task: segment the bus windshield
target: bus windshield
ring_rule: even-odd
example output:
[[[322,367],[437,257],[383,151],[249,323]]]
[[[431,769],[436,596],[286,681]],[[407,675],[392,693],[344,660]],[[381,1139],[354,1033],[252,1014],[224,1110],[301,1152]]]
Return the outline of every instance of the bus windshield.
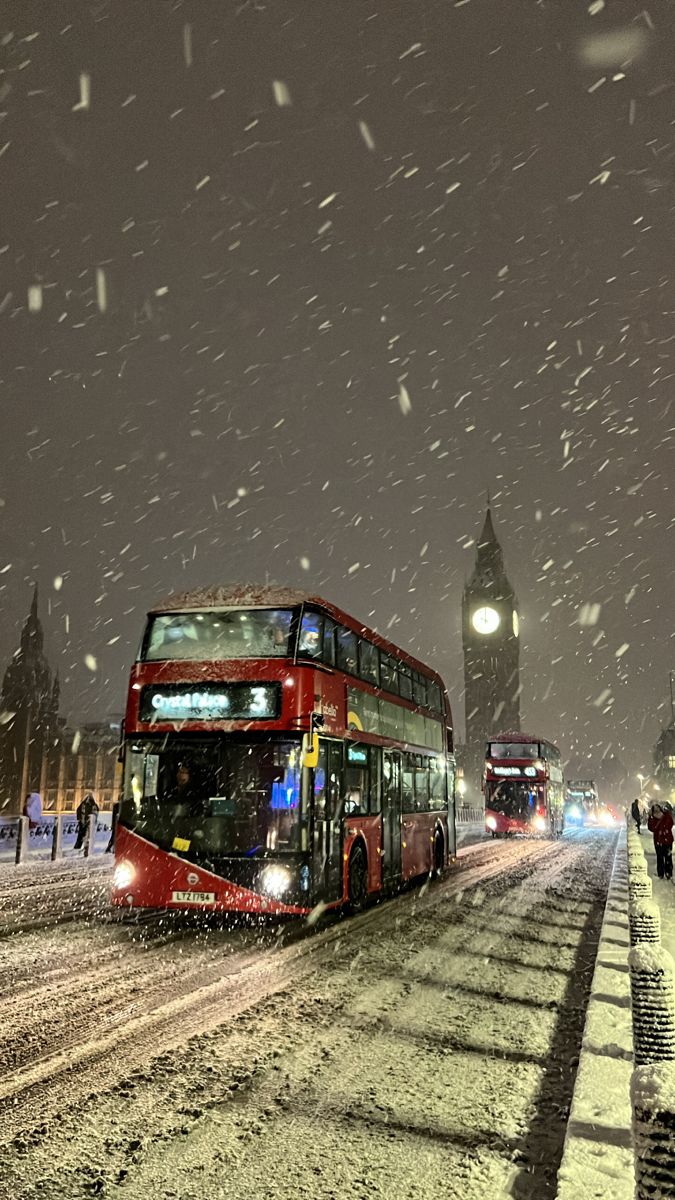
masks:
[[[528,819],[535,807],[535,793],[527,783],[511,780],[506,780],[498,783],[488,784],[488,792],[486,798],[486,808],[511,818]]]
[[[120,822],[163,849],[189,850],[192,857],[206,862],[220,856],[250,857],[300,849],[300,743],[287,741],[203,740],[172,739],[132,741],[127,748]]]
[[[292,611],[284,609],[228,609],[197,612],[170,613],[150,617],[141,658],[147,661],[168,660],[188,660],[211,661],[245,658],[287,657],[290,652],[289,646]]]
[[[537,742],[521,743],[509,743],[491,742],[489,749],[489,756],[493,759],[537,759],[539,756],[539,746]]]

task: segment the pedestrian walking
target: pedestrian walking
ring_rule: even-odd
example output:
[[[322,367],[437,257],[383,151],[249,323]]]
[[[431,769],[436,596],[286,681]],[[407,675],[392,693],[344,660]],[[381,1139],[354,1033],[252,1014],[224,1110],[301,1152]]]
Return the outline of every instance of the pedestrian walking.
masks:
[[[631,807],[631,815],[636,825],[638,834],[642,833],[641,832],[642,815],[640,807],[639,801],[637,798],[633,800]]]
[[[77,831],[77,835],[74,847],[77,850],[82,849],[89,825],[89,820],[92,815],[97,815],[99,811],[98,806],[92,793],[87,793],[76,809]]]
[[[110,853],[114,852],[115,838],[117,824],[119,813],[119,803],[117,800],[113,805],[112,812],[111,829],[109,841],[105,852]]]
[[[653,804],[648,821],[648,828],[653,834],[656,857],[658,878],[671,880],[673,871],[672,855],[673,837],[673,818],[671,812],[659,804]]]
[[[23,808],[23,815],[28,817],[29,821],[29,827],[31,830],[35,829],[42,818],[42,801],[39,792],[32,792],[26,796]]]

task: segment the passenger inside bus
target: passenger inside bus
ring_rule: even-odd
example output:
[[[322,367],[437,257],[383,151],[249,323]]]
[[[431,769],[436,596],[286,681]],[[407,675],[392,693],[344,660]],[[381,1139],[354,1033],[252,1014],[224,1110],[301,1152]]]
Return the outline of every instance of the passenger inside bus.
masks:
[[[170,803],[188,806],[192,806],[197,799],[198,793],[191,775],[191,768],[188,762],[180,761],[177,766],[174,785],[164,798]]]

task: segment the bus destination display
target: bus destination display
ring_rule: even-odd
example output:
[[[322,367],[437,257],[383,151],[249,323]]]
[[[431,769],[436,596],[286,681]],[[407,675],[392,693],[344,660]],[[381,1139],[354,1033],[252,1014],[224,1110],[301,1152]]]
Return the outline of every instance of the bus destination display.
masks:
[[[140,719],[144,721],[229,720],[272,720],[280,714],[280,685],[276,683],[255,684],[245,683],[206,683],[199,686],[183,684],[172,684],[161,687],[145,687],[141,693]]]

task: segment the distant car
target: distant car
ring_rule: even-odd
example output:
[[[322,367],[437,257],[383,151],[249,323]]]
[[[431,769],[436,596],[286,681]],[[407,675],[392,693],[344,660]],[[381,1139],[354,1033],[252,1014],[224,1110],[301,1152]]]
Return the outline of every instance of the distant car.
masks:
[[[585,814],[582,806],[575,803],[568,803],[565,807],[565,823],[569,826],[582,826],[585,822]]]
[[[599,805],[596,824],[601,827],[610,828],[616,828],[620,822],[617,810],[608,805]]]

